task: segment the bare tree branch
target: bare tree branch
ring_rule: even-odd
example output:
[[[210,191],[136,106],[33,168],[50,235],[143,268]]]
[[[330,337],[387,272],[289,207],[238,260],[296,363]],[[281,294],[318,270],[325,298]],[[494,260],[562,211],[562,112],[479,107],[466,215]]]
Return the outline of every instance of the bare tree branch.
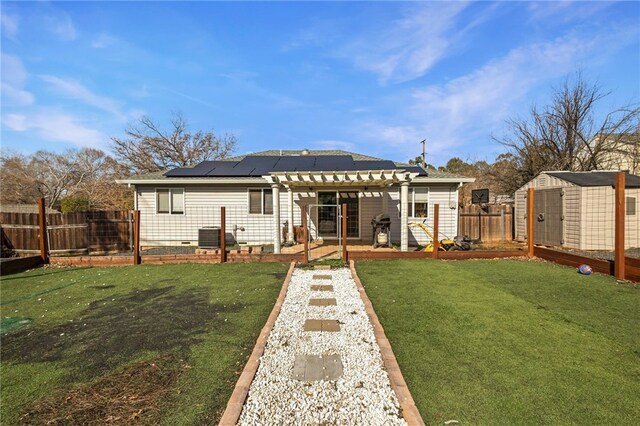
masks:
[[[235,148],[237,142],[235,136],[227,134],[220,137],[211,132],[201,132],[191,133],[187,122],[180,113],[175,113],[170,120],[170,130],[163,130],[152,118],[145,116],[141,117],[138,123],[127,128],[123,138],[112,137],[113,147],[117,159],[126,165],[131,173],[147,173],[165,170],[170,168],[191,166],[203,161],[226,158]]]

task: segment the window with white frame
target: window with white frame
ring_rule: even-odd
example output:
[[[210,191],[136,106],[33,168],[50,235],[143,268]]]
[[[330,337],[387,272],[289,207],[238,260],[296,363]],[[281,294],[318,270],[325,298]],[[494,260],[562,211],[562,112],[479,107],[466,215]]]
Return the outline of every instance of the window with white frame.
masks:
[[[159,214],[184,214],[184,188],[160,188],[156,190],[156,212]]]
[[[248,198],[249,206],[249,214],[263,214],[268,215],[273,213],[273,194],[272,189],[249,189],[249,194]]]
[[[417,218],[424,218],[428,217],[429,199],[429,187],[414,187],[412,191],[409,202],[409,209],[408,213],[410,217]]]

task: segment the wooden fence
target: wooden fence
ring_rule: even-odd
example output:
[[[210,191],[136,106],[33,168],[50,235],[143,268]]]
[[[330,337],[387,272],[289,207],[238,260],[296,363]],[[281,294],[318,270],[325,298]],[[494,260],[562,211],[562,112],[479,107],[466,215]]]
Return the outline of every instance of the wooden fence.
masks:
[[[509,241],[513,240],[514,234],[513,230],[514,222],[513,206],[507,205],[489,205],[483,208],[477,205],[470,205],[459,209],[459,216],[458,235],[467,235],[474,240],[480,240],[484,242],[503,241]]]
[[[131,250],[133,230],[131,211],[96,211],[76,213],[46,213],[47,224],[48,250],[51,254],[124,251]],[[12,213],[2,212],[0,216],[3,246],[18,253],[34,253],[39,252],[39,226],[37,213]]]

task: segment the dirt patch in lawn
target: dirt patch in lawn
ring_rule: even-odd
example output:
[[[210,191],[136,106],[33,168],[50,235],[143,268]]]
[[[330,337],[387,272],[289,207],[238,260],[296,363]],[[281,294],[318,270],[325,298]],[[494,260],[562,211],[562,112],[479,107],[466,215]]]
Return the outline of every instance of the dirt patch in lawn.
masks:
[[[21,417],[22,424],[71,425],[89,425],[108,424],[113,425],[144,424],[154,424],[158,422],[159,403],[167,394],[178,379],[181,373],[190,367],[175,354],[167,354],[149,361],[137,363],[117,373],[108,375],[90,385],[81,387],[63,394],[48,396],[29,405]]]
[[[190,288],[176,292],[171,286],[134,291],[124,296],[107,298],[92,302],[78,319],[47,329],[26,329],[4,336],[0,353],[4,361],[21,363],[55,361],[61,361],[73,371],[74,379],[96,377],[114,369],[141,353],[151,351],[162,352],[177,351],[187,355],[190,346],[200,342],[204,333],[211,327],[221,328],[227,325],[224,313],[241,311],[242,305],[209,304],[209,291],[198,288]]]

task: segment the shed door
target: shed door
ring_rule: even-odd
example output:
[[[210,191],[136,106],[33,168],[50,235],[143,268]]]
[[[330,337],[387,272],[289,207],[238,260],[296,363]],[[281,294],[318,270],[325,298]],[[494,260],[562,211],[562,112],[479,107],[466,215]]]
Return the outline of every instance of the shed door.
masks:
[[[536,190],[534,198],[534,242],[538,244],[554,246],[558,246],[562,244],[563,232],[563,218],[562,195],[562,188],[552,189]]]

